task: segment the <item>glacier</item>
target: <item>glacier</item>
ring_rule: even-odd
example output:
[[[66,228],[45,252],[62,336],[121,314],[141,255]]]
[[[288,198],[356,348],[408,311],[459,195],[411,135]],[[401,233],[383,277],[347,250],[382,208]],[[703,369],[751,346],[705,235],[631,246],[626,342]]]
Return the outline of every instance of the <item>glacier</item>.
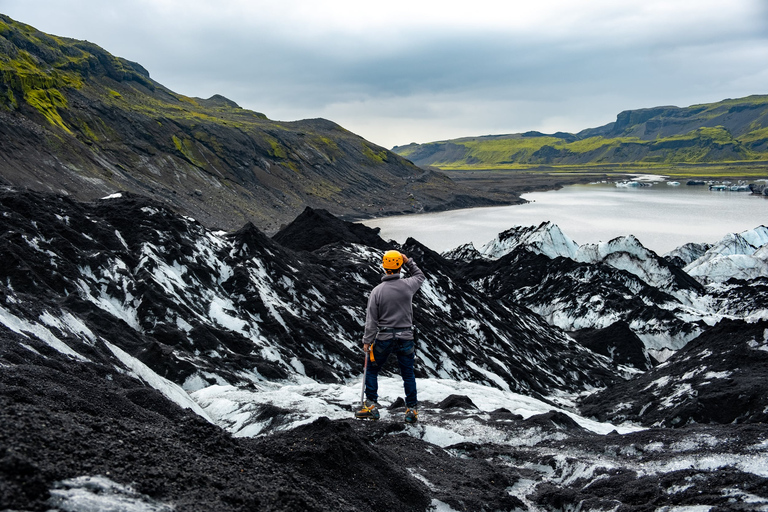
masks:
[[[660,257],[629,235],[605,243],[578,246],[553,224],[509,230],[480,251],[468,246],[440,255],[410,238],[403,246],[381,240],[375,232],[319,212],[306,212],[278,237],[268,237],[250,224],[233,233],[212,231],[141,196],[122,194],[88,204],[55,195],[2,188],[0,198],[2,268],[0,286],[0,510],[83,510],[89,506],[144,510],[386,510],[636,510],[711,509],[760,510],[768,506],[768,430],[768,359],[768,282],[750,261],[765,258],[765,227],[723,238],[721,245],[686,247]],[[422,423],[405,426],[400,378],[392,370],[381,377],[383,419],[373,424],[351,419],[360,395],[360,341],[366,294],[379,278],[378,259],[382,247],[396,247],[417,260],[429,279],[415,306],[420,333],[417,367]],[[692,275],[686,269],[697,261],[712,274]],[[324,232],[343,234],[329,243]]]

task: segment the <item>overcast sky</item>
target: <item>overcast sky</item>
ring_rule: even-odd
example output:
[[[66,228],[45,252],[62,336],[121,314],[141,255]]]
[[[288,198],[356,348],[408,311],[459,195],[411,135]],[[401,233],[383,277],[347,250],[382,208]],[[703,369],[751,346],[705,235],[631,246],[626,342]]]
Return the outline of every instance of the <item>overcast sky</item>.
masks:
[[[478,0],[466,1],[386,0],[0,0],[0,12],[48,33],[92,41],[114,54],[142,64],[156,81],[183,95],[203,97],[220,94],[278,121],[320,117],[330,119],[384,147],[467,136],[529,131],[575,131],[612,122],[620,111],[662,105],[684,106],[768,92],[768,0]]]

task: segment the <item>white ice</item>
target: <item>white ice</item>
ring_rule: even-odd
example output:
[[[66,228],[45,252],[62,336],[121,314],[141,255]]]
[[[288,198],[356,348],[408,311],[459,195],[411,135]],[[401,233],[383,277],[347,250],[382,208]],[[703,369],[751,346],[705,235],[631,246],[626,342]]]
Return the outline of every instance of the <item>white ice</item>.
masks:
[[[167,379],[163,378],[139,360],[128,354],[118,347],[109,342],[105,341],[106,345],[121,362],[138,378],[153,388],[159,391],[165,396],[183,408],[189,408],[202,417],[214,424],[214,422],[202,408],[194,401],[190,397],[180,386]]]
[[[72,512],[172,512],[175,507],[158,502],[138,493],[131,487],[119,484],[103,476],[83,476],[57,482],[51,490],[48,504],[61,511]]]
[[[265,382],[255,384],[256,389],[240,389],[231,385],[211,386],[192,392],[191,396],[216,423],[238,436],[256,436],[276,430],[288,430],[313,421],[323,416],[333,419],[351,418],[353,409],[359,406],[363,382],[359,380],[343,384],[322,384],[307,380],[302,383],[275,383]],[[478,414],[485,414],[500,408],[505,408],[525,418],[555,410],[565,413],[586,429],[599,434],[607,434],[614,430],[621,434],[642,430],[642,428],[629,425],[617,426],[588,419],[564,409],[560,409],[534,398],[469,382],[444,379],[417,379],[419,400],[437,403],[454,394],[468,396],[479,409]],[[462,441],[487,442],[488,435],[494,435],[501,441],[503,437],[474,422],[440,422],[440,426],[430,425],[429,412],[422,410],[421,429],[408,432],[442,447]],[[382,406],[382,419],[386,420],[391,414],[386,407],[404,394],[400,377],[379,377],[379,401]],[[268,404],[288,411],[275,428],[270,425],[271,420],[258,422],[254,419]]]
[[[86,361],[87,359],[67,345],[44,326],[16,316],[0,305],[0,323],[4,324],[8,329],[26,337],[32,335],[46,343],[56,350],[66,355],[73,357],[82,361]]]

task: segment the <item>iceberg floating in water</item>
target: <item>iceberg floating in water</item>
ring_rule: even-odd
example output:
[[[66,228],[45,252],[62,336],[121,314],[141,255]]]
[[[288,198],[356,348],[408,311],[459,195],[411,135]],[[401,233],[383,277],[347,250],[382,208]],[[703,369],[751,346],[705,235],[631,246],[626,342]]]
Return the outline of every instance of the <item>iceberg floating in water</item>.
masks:
[[[651,183],[636,181],[624,181],[622,182],[618,182],[614,185],[619,188],[629,188],[646,187],[650,187],[654,185]]]

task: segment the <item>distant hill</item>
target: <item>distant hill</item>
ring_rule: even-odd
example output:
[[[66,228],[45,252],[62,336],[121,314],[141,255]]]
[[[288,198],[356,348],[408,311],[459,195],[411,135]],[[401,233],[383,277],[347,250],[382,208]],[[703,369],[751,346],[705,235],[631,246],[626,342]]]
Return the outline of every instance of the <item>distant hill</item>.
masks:
[[[49,35],[0,14],[0,184],[68,194],[79,200],[90,200],[122,190],[153,197],[213,228],[235,229],[250,221],[265,231],[275,231],[309,206],[350,218],[517,201],[515,194],[498,193],[495,200],[464,188],[441,174],[423,169],[323,118],[288,123],[269,120],[265,115],[240,108],[235,102],[218,95],[205,99],[182,96],[153,81],[143,66],[112,55],[93,43]]]
[[[465,138],[395,147],[393,151],[419,165],[427,165],[443,168],[495,168],[523,165],[567,165],[639,163],[650,164],[700,163],[768,160],[768,95],[755,96],[681,108],[672,106],[625,111],[619,114],[615,122],[597,128],[587,129],[575,134],[567,133],[544,134],[538,132]]]

